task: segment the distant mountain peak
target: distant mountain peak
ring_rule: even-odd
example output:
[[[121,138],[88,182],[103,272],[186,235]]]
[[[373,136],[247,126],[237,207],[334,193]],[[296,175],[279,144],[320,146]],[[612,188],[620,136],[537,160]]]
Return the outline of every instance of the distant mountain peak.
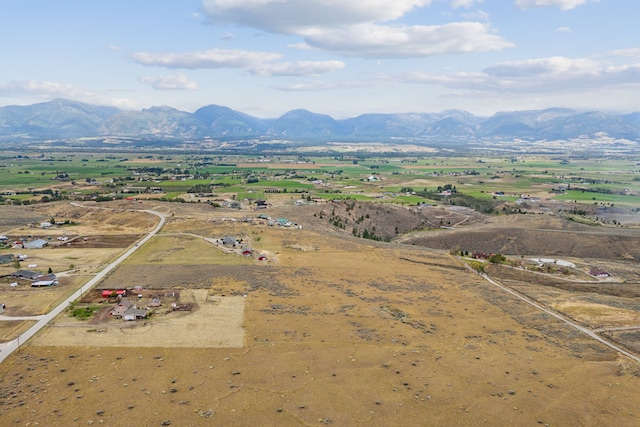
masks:
[[[163,136],[178,140],[182,138],[244,138],[267,137],[302,140],[328,141],[341,139],[347,141],[400,141],[404,139],[415,141],[464,142],[469,141],[523,138],[535,140],[568,139],[589,135],[596,137],[605,134],[612,138],[623,138],[640,142],[640,112],[621,115],[613,115],[597,111],[581,112],[565,108],[552,108],[511,112],[501,111],[489,117],[479,117],[462,110],[446,110],[439,113],[422,113],[418,112],[386,114],[382,113],[364,114],[338,121],[326,114],[315,113],[303,108],[291,110],[274,119],[260,119],[224,106],[213,104],[201,107],[192,114],[169,106],[155,106],[139,111],[123,111],[113,107],[99,106],[61,98],[25,106],[0,107],[0,138],[9,138],[16,135],[36,139],[74,138],[96,136]]]

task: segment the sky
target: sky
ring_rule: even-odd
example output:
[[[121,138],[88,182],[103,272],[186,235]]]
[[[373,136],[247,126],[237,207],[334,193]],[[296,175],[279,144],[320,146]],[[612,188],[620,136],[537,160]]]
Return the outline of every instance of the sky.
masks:
[[[290,110],[302,108],[339,119],[367,113],[437,112],[459,108],[484,117],[499,112],[561,107],[612,113],[640,112],[640,1],[634,0],[125,0],[0,0],[0,106],[30,104],[61,98],[134,110],[164,105],[190,112],[209,104],[223,105],[261,118],[275,118]]]

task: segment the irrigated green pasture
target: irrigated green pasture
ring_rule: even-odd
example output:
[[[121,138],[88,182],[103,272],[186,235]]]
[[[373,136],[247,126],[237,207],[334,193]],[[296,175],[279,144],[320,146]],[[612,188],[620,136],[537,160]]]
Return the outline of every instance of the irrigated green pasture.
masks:
[[[636,159],[565,159],[528,155],[493,157],[440,157],[428,155],[386,156],[372,154],[365,156],[315,156],[307,159],[291,155],[263,156],[87,152],[48,152],[32,151],[24,154],[5,152],[0,158],[0,203],[22,204],[39,201],[43,198],[127,197],[136,193],[147,192],[149,197],[177,198],[186,193],[199,193],[235,195],[236,200],[261,198],[268,200],[275,193],[302,193],[306,196],[327,198],[348,198],[412,204],[428,203],[446,186],[453,186],[458,193],[481,200],[515,201],[523,195],[551,200],[589,204],[613,205],[630,208],[640,207],[640,161]]]

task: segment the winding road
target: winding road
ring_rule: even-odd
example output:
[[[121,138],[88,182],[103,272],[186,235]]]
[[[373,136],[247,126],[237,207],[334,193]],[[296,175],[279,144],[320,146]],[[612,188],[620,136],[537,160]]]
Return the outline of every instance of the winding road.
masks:
[[[95,286],[108,274],[137,250],[145,243],[158,233],[165,223],[166,219],[165,215],[160,212],[149,210],[131,210],[134,212],[144,212],[158,216],[161,219],[154,229],[114,261],[108,265],[100,272],[52,310],[45,315],[33,317],[29,315],[29,320],[38,319],[36,324],[13,340],[5,343],[0,344],[0,364],[11,354],[18,349],[20,345],[25,343],[68,307],[74,301],[91,290]],[[106,209],[111,210],[108,208],[100,208],[92,206],[88,206],[72,203],[74,206],[92,209]],[[23,320],[22,317],[16,317],[2,316],[2,320]]]

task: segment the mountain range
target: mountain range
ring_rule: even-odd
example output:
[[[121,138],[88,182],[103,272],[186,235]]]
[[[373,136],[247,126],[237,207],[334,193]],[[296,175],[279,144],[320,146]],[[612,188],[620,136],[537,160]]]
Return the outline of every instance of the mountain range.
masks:
[[[141,111],[126,111],[111,107],[100,106],[63,99],[23,106],[0,106],[0,139],[63,139],[116,136],[190,140],[231,138],[236,139],[265,138],[306,141],[441,141],[506,140],[519,139],[542,140],[563,140],[584,137],[596,138],[606,136],[617,139],[625,139],[640,142],[640,112],[622,115],[615,115],[598,112],[583,112],[561,108],[497,113],[489,117],[479,117],[465,111],[449,110],[438,113],[365,114],[355,117],[341,120],[302,109],[290,111],[275,119],[261,119],[218,105],[205,106],[192,113],[165,106],[148,108]]]

